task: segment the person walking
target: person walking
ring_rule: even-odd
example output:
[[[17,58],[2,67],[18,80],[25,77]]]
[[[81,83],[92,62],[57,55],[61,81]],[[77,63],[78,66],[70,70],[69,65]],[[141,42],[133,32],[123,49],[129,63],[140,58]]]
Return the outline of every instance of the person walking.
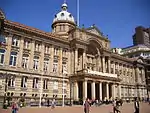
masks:
[[[115,112],[120,113],[122,112],[119,110],[119,103],[116,98],[113,102],[113,113],[117,113]]]
[[[89,113],[90,106],[88,98],[85,100],[84,107],[84,111],[85,113]]]
[[[137,97],[136,96],[134,103],[135,113],[139,113],[139,102]]]
[[[12,105],[12,113],[17,113],[18,109],[18,106],[16,102],[13,102]]]
[[[55,107],[55,99],[53,99],[52,102],[51,108],[54,109]]]
[[[51,106],[50,105],[50,100],[48,98],[47,103],[47,107]]]

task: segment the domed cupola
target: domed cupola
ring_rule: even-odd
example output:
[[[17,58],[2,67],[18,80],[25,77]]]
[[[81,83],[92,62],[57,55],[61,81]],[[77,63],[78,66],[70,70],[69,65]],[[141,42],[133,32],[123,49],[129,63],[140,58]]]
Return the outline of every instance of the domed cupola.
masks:
[[[71,13],[70,13],[67,11],[68,7],[66,3],[63,3],[61,7],[61,11],[55,15],[55,19],[54,17],[52,25],[53,33],[61,34],[65,34],[71,29],[75,27],[76,25],[74,18]]]

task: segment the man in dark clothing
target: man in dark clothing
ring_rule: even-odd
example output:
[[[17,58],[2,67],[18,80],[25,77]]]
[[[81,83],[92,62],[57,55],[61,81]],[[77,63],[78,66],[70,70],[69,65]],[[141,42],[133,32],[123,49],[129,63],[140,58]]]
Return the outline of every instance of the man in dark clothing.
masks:
[[[47,103],[47,107],[51,106],[50,105],[50,102],[48,98]]]
[[[139,102],[136,96],[134,103],[135,113],[139,113]]]
[[[87,98],[84,104],[84,111],[85,113],[89,113],[90,104],[89,103],[88,98]]]

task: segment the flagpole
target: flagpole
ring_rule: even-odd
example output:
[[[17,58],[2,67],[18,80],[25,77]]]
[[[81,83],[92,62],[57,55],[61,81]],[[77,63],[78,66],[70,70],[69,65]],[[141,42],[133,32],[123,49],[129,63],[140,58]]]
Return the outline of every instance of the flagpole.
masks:
[[[77,25],[79,28],[79,23],[80,25],[79,20],[80,16],[79,18],[80,15],[79,14],[79,8],[80,10],[79,4],[79,0],[77,0]]]

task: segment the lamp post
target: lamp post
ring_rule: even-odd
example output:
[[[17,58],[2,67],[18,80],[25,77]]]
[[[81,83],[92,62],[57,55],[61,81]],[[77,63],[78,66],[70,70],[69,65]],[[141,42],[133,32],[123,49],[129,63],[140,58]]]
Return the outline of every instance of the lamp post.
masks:
[[[40,87],[40,94],[39,107],[41,108],[42,97],[43,89],[43,71],[41,74],[41,79],[40,84],[41,82]]]
[[[64,108],[64,73],[63,76],[63,96],[62,105]]]
[[[63,94],[62,103],[63,108],[65,104],[64,103],[64,98],[65,100],[64,96],[64,92],[65,94],[64,89],[64,77],[67,73],[65,69],[63,69],[63,75],[62,73],[63,77],[63,87],[62,85],[63,89],[63,91],[62,92]]]
[[[6,74],[2,76],[5,78],[5,82],[4,87],[5,85],[4,94],[3,107],[5,109],[7,109],[6,100],[7,87],[8,77],[7,76],[7,72]]]

